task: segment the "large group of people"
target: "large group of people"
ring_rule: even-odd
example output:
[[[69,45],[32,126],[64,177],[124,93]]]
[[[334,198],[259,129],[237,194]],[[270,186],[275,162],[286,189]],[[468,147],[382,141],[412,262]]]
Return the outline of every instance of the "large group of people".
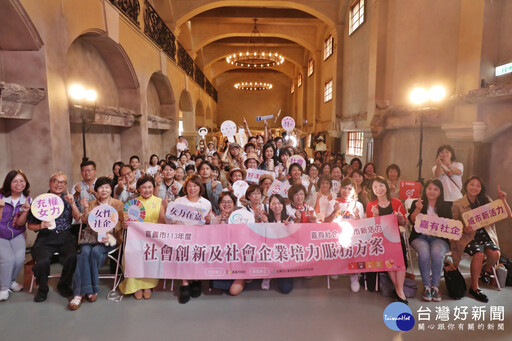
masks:
[[[310,159],[304,151],[293,147],[281,137],[271,138],[261,135],[251,136],[249,131],[247,142],[203,141],[195,152],[188,149],[186,140],[180,137],[177,148],[180,154],[168,154],[163,159],[154,154],[142,165],[139,156],[133,155],[126,164],[119,160],[113,164],[111,175],[97,177],[95,162],[88,160],[81,163],[81,181],[69,187],[67,175],[58,171],[49,177],[49,192],[63,198],[64,212],[52,223],[38,220],[31,212],[30,185],[26,175],[20,170],[13,170],[8,173],[0,190],[0,301],[7,300],[12,293],[24,289],[16,280],[25,260],[25,228],[38,233],[31,252],[34,263],[32,270],[38,285],[35,302],[45,301],[49,292],[48,281],[52,256],[57,253],[63,268],[56,290],[63,296],[71,298],[68,307],[72,310],[78,309],[84,300],[97,301],[99,289],[98,272],[108,254],[123,242],[123,231],[130,228],[129,222],[125,221],[122,210],[124,203],[132,199],[140,200],[146,209],[145,222],[182,225],[188,222],[166,219],[165,212],[167,205],[172,202],[201,209],[208,213],[204,217],[204,224],[225,224],[236,209],[244,208],[252,214],[256,223],[327,223],[344,219],[359,219],[395,214],[399,225],[413,224],[419,213],[464,221],[461,214],[490,202],[484,183],[479,177],[473,176],[462,183],[463,165],[456,161],[454,149],[447,144],[439,148],[434,162],[432,178],[425,183],[421,197],[413,202],[408,212],[399,197],[400,168],[397,164],[385,165],[385,177],[376,174],[378,168],[372,163],[363,164],[359,158],[353,158],[347,164],[343,154],[333,154],[321,145]],[[445,254],[451,250],[455,266],[459,265],[463,252],[471,256],[471,282],[469,294],[479,301],[487,302],[487,297],[479,287],[479,280],[487,283],[501,255],[494,225],[479,229],[465,225],[462,238],[457,241],[421,234],[412,229],[409,243],[417,253],[419,267],[424,287],[422,297],[425,301],[441,301],[440,280]],[[97,234],[87,224],[89,214],[96,206],[108,204],[118,211],[119,220],[115,228],[99,241]],[[124,278],[119,287],[124,295],[132,294],[136,300],[149,299],[160,280],[152,278]],[[202,294],[201,282],[183,279],[178,294],[179,303],[184,303]],[[215,280],[209,286],[236,296],[244,290],[245,280]],[[407,303],[404,291],[405,270],[388,272],[395,289],[396,300]],[[251,182],[243,195],[235,195],[235,182],[245,180],[249,169],[266,171],[257,182]],[[287,196],[267,193],[274,180],[290,183]],[[282,293],[293,291],[294,278],[274,279]],[[360,291],[359,274],[351,274],[350,287],[353,292]],[[304,157],[305,165],[287,162],[295,154]],[[498,197],[505,202],[509,218],[511,214],[504,191],[498,190]],[[264,290],[270,289],[270,279],[263,278],[260,286]],[[401,238],[404,261],[406,265],[406,242]],[[73,229],[81,225],[79,234]]]

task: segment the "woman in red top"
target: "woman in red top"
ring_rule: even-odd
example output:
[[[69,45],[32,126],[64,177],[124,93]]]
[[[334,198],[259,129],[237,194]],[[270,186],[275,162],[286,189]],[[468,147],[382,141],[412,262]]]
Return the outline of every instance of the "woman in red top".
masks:
[[[390,189],[388,183],[382,176],[376,176],[371,183],[371,188],[373,193],[377,199],[368,203],[366,210],[368,218],[392,214],[397,215],[398,224],[402,226],[405,225],[405,210],[400,200],[390,197]],[[397,271],[389,271],[388,274],[395,287],[396,293],[400,302],[408,304],[403,288],[405,279],[405,270],[401,270]],[[404,254],[404,264],[406,264],[405,249],[405,242],[400,234],[401,243]]]

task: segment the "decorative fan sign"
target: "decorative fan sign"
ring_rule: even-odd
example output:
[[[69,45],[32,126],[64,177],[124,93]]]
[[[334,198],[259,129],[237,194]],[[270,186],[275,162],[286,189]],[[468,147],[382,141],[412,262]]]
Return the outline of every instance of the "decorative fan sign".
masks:
[[[229,218],[228,221],[229,224],[241,224],[254,223],[255,221],[254,214],[250,212],[247,209],[244,208],[237,210],[232,213]]]
[[[288,116],[287,116],[282,119],[281,124],[284,130],[288,132],[292,131],[295,127],[295,121],[292,117]]]
[[[39,220],[47,222],[51,222],[51,226],[47,228],[51,230],[56,228],[55,220],[61,216],[64,210],[64,203],[60,197],[54,194],[49,193],[45,193],[38,196],[33,202],[31,206],[31,211],[35,218]]]
[[[304,172],[306,165],[306,161],[302,156],[298,155],[294,155],[290,157],[287,162],[287,168],[289,168],[291,164],[296,163],[298,163],[302,168]]]
[[[227,120],[222,123],[220,129],[223,135],[227,137],[229,142],[233,143],[235,142],[234,137],[237,131],[237,127],[235,123],[231,120]]]
[[[98,241],[101,241],[103,237],[106,237],[106,234],[112,230],[116,225],[118,223],[119,217],[117,212],[112,206],[104,204],[96,207],[92,210],[88,217],[88,224],[92,230],[98,233]]]
[[[242,180],[237,180],[233,185],[233,190],[235,195],[238,199],[242,198],[245,194],[249,186],[250,185],[246,182]]]
[[[198,134],[204,139],[208,132],[208,129],[205,127],[201,127],[200,129],[199,127]]]
[[[134,221],[143,222],[145,218],[146,214],[146,211],[144,206],[142,202],[136,199],[131,199],[124,204],[123,211],[126,223],[127,222]]]

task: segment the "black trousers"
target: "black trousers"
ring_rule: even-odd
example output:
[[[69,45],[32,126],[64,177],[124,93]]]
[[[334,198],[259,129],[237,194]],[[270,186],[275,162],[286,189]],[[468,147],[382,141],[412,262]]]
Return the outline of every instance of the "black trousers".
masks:
[[[69,230],[58,233],[51,232],[44,235],[38,235],[31,251],[35,264],[32,269],[33,272],[39,285],[39,291],[48,292],[48,277],[50,273],[51,258],[55,252],[59,252],[59,263],[63,265],[62,273],[60,278],[59,285],[64,285],[69,287],[71,284],[76,265],[77,246],[76,239],[71,232]]]

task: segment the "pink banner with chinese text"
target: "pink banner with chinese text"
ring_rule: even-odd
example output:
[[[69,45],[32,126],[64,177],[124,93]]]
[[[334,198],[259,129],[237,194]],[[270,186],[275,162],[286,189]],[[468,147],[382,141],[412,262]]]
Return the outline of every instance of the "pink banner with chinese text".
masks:
[[[214,279],[236,279],[294,277],[366,272],[405,270],[396,216],[390,215],[360,220],[347,220],[340,223],[304,224],[233,224],[193,226],[131,222],[128,231],[125,253],[125,276],[139,278]]]

